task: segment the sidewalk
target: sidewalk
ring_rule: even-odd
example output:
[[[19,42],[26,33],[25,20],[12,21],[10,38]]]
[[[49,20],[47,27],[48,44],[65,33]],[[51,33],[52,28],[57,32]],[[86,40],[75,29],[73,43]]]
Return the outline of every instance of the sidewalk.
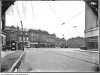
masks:
[[[14,51],[1,52],[1,65],[2,69],[0,70],[4,71],[9,70],[12,66],[18,59],[22,54],[24,51],[18,50]]]
[[[88,52],[94,53],[98,53],[100,51],[96,50],[92,50],[94,49],[90,50],[84,50],[80,49],[79,51]]]
[[[5,56],[14,52],[16,51],[1,51],[1,58],[5,57]]]

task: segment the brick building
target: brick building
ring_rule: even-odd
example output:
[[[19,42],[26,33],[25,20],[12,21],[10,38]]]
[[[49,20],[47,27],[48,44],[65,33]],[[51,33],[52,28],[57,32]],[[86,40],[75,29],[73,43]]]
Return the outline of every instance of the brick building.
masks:
[[[29,29],[28,33],[29,31],[29,40],[33,45],[34,48],[36,46],[34,45],[39,45],[41,47],[61,47],[62,45],[65,46],[63,45],[67,46],[67,43],[65,39],[63,38],[57,38],[55,34],[50,34],[46,31],[39,30]]]
[[[34,46],[37,44],[41,46],[49,47],[50,45],[54,45],[55,37],[57,37],[53,34],[49,34],[47,31],[37,30],[29,29],[28,33],[29,31],[29,40],[33,45],[34,43],[33,47]]]
[[[59,37],[55,38],[55,46],[58,47],[67,47],[67,41],[63,38],[57,38]]]
[[[29,33],[27,29],[23,29],[23,32],[22,29],[18,28],[18,41],[20,42],[25,41],[23,42],[28,41],[29,41]],[[23,41],[22,39],[23,37]]]
[[[68,47],[73,48],[79,48],[83,46],[85,46],[85,39],[82,37],[77,37],[75,38],[71,38],[67,40],[67,43]]]
[[[12,25],[13,26],[6,26],[6,41],[13,41],[11,40],[17,41],[18,39],[18,37],[17,32],[18,34],[17,28]]]
[[[33,47],[38,47],[36,46],[43,47],[57,47],[66,46],[67,44],[66,45],[66,40],[63,38],[57,38],[55,34],[50,34],[46,31],[41,30],[29,29],[23,29],[23,33],[22,30],[22,29],[18,27],[10,26],[6,26],[6,36],[7,36],[6,40],[8,41],[12,41],[13,40],[17,42],[22,42],[22,38],[23,38],[23,42],[30,42],[32,48]]]

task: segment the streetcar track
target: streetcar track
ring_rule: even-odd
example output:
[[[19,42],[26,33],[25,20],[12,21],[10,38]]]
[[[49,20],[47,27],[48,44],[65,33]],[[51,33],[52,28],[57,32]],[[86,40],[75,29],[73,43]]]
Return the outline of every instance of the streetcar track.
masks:
[[[67,57],[72,58],[85,62],[97,65],[99,64],[89,61],[85,60],[83,60],[79,58],[74,57],[63,54],[55,52],[53,52],[49,51],[49,52],[61,55]],[[48,52],[47,50],[46,52]],[[70,51],[70,53],[71,53],[71,52]]]

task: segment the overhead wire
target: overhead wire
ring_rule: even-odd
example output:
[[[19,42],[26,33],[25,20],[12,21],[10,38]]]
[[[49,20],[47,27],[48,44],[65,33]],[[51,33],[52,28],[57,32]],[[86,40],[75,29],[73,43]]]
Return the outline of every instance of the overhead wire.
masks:
[[[26,16],[26,4],[27,0],[25,3],[22,3],[22,6],[24,10],[23,12],[24,14],[24,19]]]
[[[11,10],[14,18],[14,12],[12,7]]]
[[[35,17],[33,9],[32,0],[31,2],[32,11],[33,19]]]
[[[62,22],[61,18],[60,18],[51,5],[46,1],[46,2],[51,9],[60,21]]]
[[[20,14],[19,14],[19,8],[18,8],[18,4],[16,3],[16,5],[14,5],[16,7],[16,9],[19,19],[21,21]],[[16,6],[17,5],[17,6]]]
[[[73,19],[75,18],[84,12],[84,10],[81,11],[75,15],[66,22],[68,22]]]

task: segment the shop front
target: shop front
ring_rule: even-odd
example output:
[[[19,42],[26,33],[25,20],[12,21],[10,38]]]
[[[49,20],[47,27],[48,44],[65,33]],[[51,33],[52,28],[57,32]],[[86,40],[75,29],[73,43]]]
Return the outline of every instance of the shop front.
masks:
[[[85,39],[86,43],[87,49],[98,49],[98,36],[94,36],[96,37],[88,37]]]

